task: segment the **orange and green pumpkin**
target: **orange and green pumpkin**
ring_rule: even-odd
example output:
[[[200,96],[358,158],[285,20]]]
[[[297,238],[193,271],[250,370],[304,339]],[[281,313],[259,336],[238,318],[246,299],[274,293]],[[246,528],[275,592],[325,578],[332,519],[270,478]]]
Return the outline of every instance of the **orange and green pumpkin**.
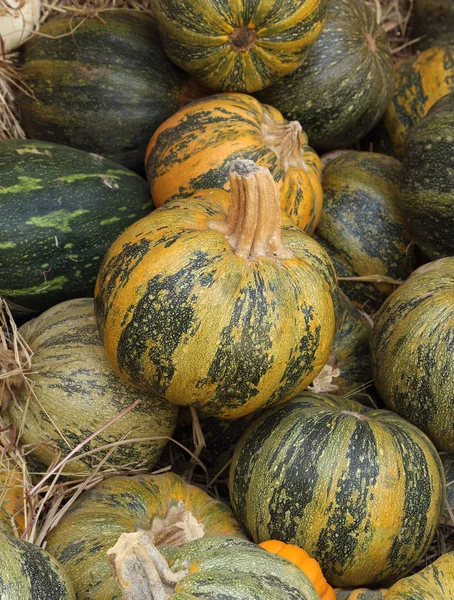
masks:
[[[323,245],[332,259],[339,278],[383,276],[396,280],[404,280],[411,272],[411,264],[408,250],[411,240],[399,209],[398,198],[402,166],[395,158],[375,153],[350,151],[343,153],[329,162],[323,172],[324,210],[317,229],[315,238]],[[369,312],[377,310],[394,288],[392,284],[355,281],[340,281],[340,287],[355,304]]]
[[[400,186],[399,205],[413,239],[427,257],[433,260],[446,256],[454,256],[454,91],[442,98],[432,107],[426,116],[409,131],[405,144],[402,175]]]
[[[414,5],[414,20],[412,30],[412,35],[416,38],[423,37],[417,44],[418,49],[424,49],[431,46],[445,43],[450,44],[454,43],[454,0],[415,0]]]
[[[64,566],[73,582],[77,597],[86,600],[120,600],[122,595],[108,564],[107,550],[116,544],[121,534],[142,531],[148,532],[153,542],[158,545],[179,546],[188,539],[206,536],[229,536],[245,538],[228,507],[209,496],[199,488],[187,484],[175,474],[168,474],[109,478],[82,495],[78,499],[46,537],[47,548]]]
[[[249,161],[236,161],[230,171],[231,195],[222,190],[203,190],[189,198],[171,201],[127,230],[111,247],[100,270],[95,294],[97,318],[105,348],[115,371],[129,383],[162,396],[172,403],[193,406],[202,417],[238,418],[263,407],[285,401],[309,385],[325,364],[334,338],[334,304],[337,291],[334,270],[326,252],[310,237],[295,227],[289,218],[281,212],[275,184],[269,171]]]
[[[20,328],[19,332],[34,354],[25,374],[29,385],[24,385],[16,395],[16,400],[9,408],[8,419],[22,429],[21,443],[31,448],[27,454],[45,468],[65,456],[75,447],[138,400],[138,405],[95,436],[64,468],[64,474],[88,474],[102,462],[109,452],[108,463],[111,467],[152,467],[156,463],[175,427],[178,409],[152,393],[137,390],[123,383],[114,372],[108,360],[101,342],[95,320],[93,298],[69,300],[55,306]]]
[[[454,600],[454,552],[448,552],[418,573],[405,578],[396,583],[390,588],[385,597],[386,600]]]
[[[319,563],[328,582],[333,586],[344,587],[373,586],[403,576],[424,556],[435,534],[443,509],[445,498],[445,481],[440,459],[433,445],[424,433],[391,411],[371,409],[351,400],[306,393],[283,405],[263,412],[248,428],[237,445],[230,470],[230,496],[233,509],[239,522],[257,543],[274,537],[302,547]]]
[[[356,589],[335,589],[336,596],[336,600],[384,600],[387,589],[377,589],[360,588]]]
[[[194,102],[179,111],[160,126],[151,139],[145,159],[147,175],[155,205],[159,207],[170,199],[188,197],[198,190],[212,188],[229,188],[228,172],[233,161],[239,159],[249,159],[270,170],[277,185],[281,206],[294,220],[301,229],[311,234],[318,223],[322,209],[323,195],[320,179],[321,164],[317,155],[307,144],[307,138],[298,122],[287,122],[276,109],[259,103],[256,99],[244,94],[221,94]]]
[[[208,87],[220,91],[250,92],[260,90],[299,67],[302,63],[310,46],[321,33],[326,17],[326,0],[244,0],[232,2],[222,2],[211,0],[157,0],[154,9],[164,49],[173,62]]]
[[[377,21],[375,13],[361,0],[329,0],[326,24],[321,34],[312,47],[303,65],[297,70],[258,94],[260,100],[277,108],[288,119],[298,119],[307,135],[310,145],[318,149],[327,149],[349,146],[356,142],[372,129],[384,113],[392,93],[392,83],[393,63],[387,35]]]
[[[432,106],[441,98],[450,92],[454,91],[454,45],[434,46],[408,59],[402,60],[394,69],[394,92],[383,118],[384,124],[395,151],[400,158],[403,154],[405,138],[409,130],[424,117]]]
[[[450,257],[429,263],[416,270],[406,282],[397,289],[385,303],[375,319],[371,340],[371,356],[374,383],[386,406],[423,430],[440,450],[454,453],[454,365],[452,359],[452,351],[454,347],[454,258]]]

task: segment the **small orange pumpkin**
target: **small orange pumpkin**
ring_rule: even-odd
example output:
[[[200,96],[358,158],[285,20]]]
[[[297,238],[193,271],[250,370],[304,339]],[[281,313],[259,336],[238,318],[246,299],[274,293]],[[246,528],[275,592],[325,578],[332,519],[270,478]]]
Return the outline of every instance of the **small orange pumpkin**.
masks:
[[[311,558],[305,550],[295,545],[289,544],[276,540],[269,540],[259,544],[259,546],[270,552],[274,553],[288,560],[296,565],[305,573],[320,596],[322,600],[336,600],[335,592],[325,579],[319,564],[315,559]]]

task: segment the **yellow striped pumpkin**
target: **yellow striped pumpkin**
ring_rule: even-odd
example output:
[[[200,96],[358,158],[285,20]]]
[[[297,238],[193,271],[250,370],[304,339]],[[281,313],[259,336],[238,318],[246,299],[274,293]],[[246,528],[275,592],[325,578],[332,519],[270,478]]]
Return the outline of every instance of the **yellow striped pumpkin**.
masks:
[[[287,400],[310,384],[326,363],[334,335],[334,304],[337,291],[334,269],[325,251],[314,240],[298,229],[280,211],[275,184],[268,170],[249,161],[236,161],[231,170],[231,196],[223,190],[203,190],[189,199],[173,200],[129,228],[111,247],[100,270],[95,292],[97,319],[108,356],[117,373],[129,383],[154,392],[179,405],[192,405],[204,416],[238,418],[262,407]]]
[[[322,165],[317,155],[307,144],[307,137],[297,121],[287,122],[278,111],[245,94],[219,94],[190,104],[179,111],[160,126],[152,137],[146,153],[146,170],[155,206],[159,207],[170,199],[186,197],[201,189],[220,188],[229,189],[228,172],[233,159],[249,159],[270,170],[277,185],[281,206],[293,219],[300,228],[311,234],[317,225],[322,211],[323,194],[320,176]]]
[[[321,33],[326,17],[326,0],[156,0],[155,10],[163,46],[167,54],[175,64],[212,89],[223,91],[258,91],[298,68],[302,63],[310,46]]]
[[[394,584],[389,590],[385,597],[385,600],[454,600],[454,552],[447,552],[430,565],[425,568],[418,573],[405,578]]]

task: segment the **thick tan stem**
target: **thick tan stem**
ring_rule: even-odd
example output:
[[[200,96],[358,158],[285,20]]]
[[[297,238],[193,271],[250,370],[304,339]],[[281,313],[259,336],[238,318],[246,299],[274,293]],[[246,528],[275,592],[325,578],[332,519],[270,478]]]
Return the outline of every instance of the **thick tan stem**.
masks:
[[[204,526],[196,520],[190,511],[185,510],[182,501],[176,506],[171,507],[164,519],[154,518],[150,532],[151,538],[154,544],[159,545],[164,545],[181,546],[188,542],[201,538],[204,534]]]
[[[289,248],[284,247],[281,237],[281,209],[276,185],[268,169],[256,165],[250,160],[237,160],[230,169],[231,201],[229,213],[226,221],[211,221],[208,226],[225,234],[236,255],[247,260],[251,260],[259,257],[266,257],[278,260],[287,259],[293,256]]]
[[[312,392],[321,394],[334,393],[339,393],[339,386],[334,380],[339,377],[341,373],[337,363],[337,359],[335,354],[330,354],[327,362],[322,370],[312,382],[308,389]]]
[[[279,165],[286,171],[291,167],[301,168],[307,170],[302,153],[302,146],[307,144],[308,140],[306,135],[302,130],[301,124],[297,121],[278,123],[271,118],[266,111],[264,111],[262,125],[262,135],[265,142],[269,149],[275,153],[279,161]]]

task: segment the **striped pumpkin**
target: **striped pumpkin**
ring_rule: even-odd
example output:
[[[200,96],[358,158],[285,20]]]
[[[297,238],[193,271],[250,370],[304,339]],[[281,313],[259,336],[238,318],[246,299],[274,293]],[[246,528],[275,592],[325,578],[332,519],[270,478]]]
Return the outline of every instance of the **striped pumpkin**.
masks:
[[[19,331],[33,352],[32,363],[27,378],[33,386],[33,394],[24,386],[9,410],[9,419],[23,429],[20,443],[32,446],[31,456],[47,468],[59,455],[65,456],[76,446],[137,400],[141,401],[136,407],[112,424],[83,448],[84,456],[70,461],[64,468],[65,475],[90,473],[105,456],[107,451],[114,451],[108,459],[108,465],[118,467],[153,466],[159,458],[176,425],[177,408],[150,393],[140,392],[124,384],[113,371],[106,357],[95,322],[93,298],[72,300],[59,304],[21,327]],[[138,442],[127,441],[139,438],[156,438]],[[115,449],[114,444],[121,442]]]
[[[410,130],[405,143],[402,177],[400,187],[399,204],[413,238],[426,256],[433,260],[441,257],[454,255],[454,91],[438,101],[423,119]]]
[[[328,149],[352,145],[365,135],[383,115],[392,93],[392,83],[393,63],[387,35],[377,22],[375,14],[362,0],[329,0],[327,22],[321,34],[312,47],[307,59],[298,70],[259,93],[258,99],[279,109],[287,119],[298,119],[308,137],[310,145],[318,149]]]
[[[454,342],[454,258],[444,258],[421,267],[401,286],[396,290],[383,306],[375,321],[371,341],[371,350],[373,377],[376,388],[387,406],[426,432],[439,450],[454,452],[454,405],[452,400],[454,391],[454,365],[452,361],[452,350]]]
[[[316,40],[323,28],[326,16],[326,0],[242,0],[238,2],[220,2],[216,0],[156,0],[155,11],[164,49],[173,62],[208,87],[220,91],[252,92],[262,89],[283,76],[297,69],[302,63],[311,44]]]
[[[326,363],[334,335],[334,296],[336,292],[335,275],[327,254],[314,240],[293,226],[289,218],[281,214],[275,185],[268,170],[249,161],[236,161],[231,170],[231,198],[224,190],[204,190],[188,199],[173,200],[129,228],[111,247],[100,270],[95,295],[98,322],[108,356],[117,373],[129,383],[163,396],[171,403],[194,406],[202,417],[238,418],[265,406],[284,401],[307,387]]]
[[[328,252],[334,264],[338,277],[367,277],[372,275],[385,276],[397,280],[405,279],[411,272],[411,265],[408,253],[410,238],[399,210],[398,197],[401,174],[401,163],[390,157],[374,153],[350,151],[342,154],[327,164],[323,173],[324,209],[315,236]],[[352,281],[340,281],[340,287],[357,306],[371,312],[377,310],[395,287],[387,283],[371,283]]]
[[[378,589],[374,590],[365,588],[357,588],[359,589],[349,590],[336,589],[336,600],[384,600],[387,589]]]
[[[30,543],[0,533],[0,600],[76,600],[72,584],[67,574],[63,568],[49,553]]]
[[[433,538],[443,510],[445,495],[443,469],[437,452],[427,437],[417,428],[390,411],[369,409],[352,400],[306,393],[281,406],[265,412],[245,431],[236,448],[230,470],[230,498],[235,513],[240,523],[257,543],[274,537],[300,546],[318,561],[326,578],[331,585],[341,587],[371,586],[403,576],[425,553]]]
[[[197,101],[182,109],[164,123],[154,134],[147,149],[146,159],[146,171],[155,205],[159,207],[170,199],[188,197],[198,190],[212,188],[229,189],[228,170],[235,159],[249,159],[264,167],[269,168],[278,187],[281,206],[294,220],[298,226],[309,234],[313,232],[319,220],[322,208],[323,194],[320,180],[321,164],[317,155],[307,144],[307,138],[298,122],[288,123],[277,110],[261,104],[250,96],[239,94],[221,94]]]
[[[395,67],[394,76],[394,93],[382,119],[395,151],[400,158],[403,154],[405,138],[410,128],[421,120],[438,100],[450,92],[454,91],[454,45],[441,47],[435,46],[428,49],[423,52],[401,62]]]
[[[448,552],[418,573],[400,580],[390,588],[385,597],[386,600],[454,600],[454,552]]]
[[[186,538],[188,533],[184,527],[188,517],[195,520],[195,529],[200,528],[200,533],[209,536],[222,536],[245,537],[226,505],[213,499],[200,489],[187,484],[174,473],[129,477],[116,477],[105,480],[81,496],[46,537],[48,550],[63,564],[74,584],[77,597],[86,600],[121,600],[122,595],[107,562],[107,550],[116,544],[121,534],[139,531],[149,531],[155,544],[179,545],[181,538]]]
[[[24,509],[25,495],[23,478],[17,467],[3,452],[3,448],[1,448],[0,455],[0,533],[4,533],[8,535],[15,535],[18,537],[22,534],[25,528]]]

